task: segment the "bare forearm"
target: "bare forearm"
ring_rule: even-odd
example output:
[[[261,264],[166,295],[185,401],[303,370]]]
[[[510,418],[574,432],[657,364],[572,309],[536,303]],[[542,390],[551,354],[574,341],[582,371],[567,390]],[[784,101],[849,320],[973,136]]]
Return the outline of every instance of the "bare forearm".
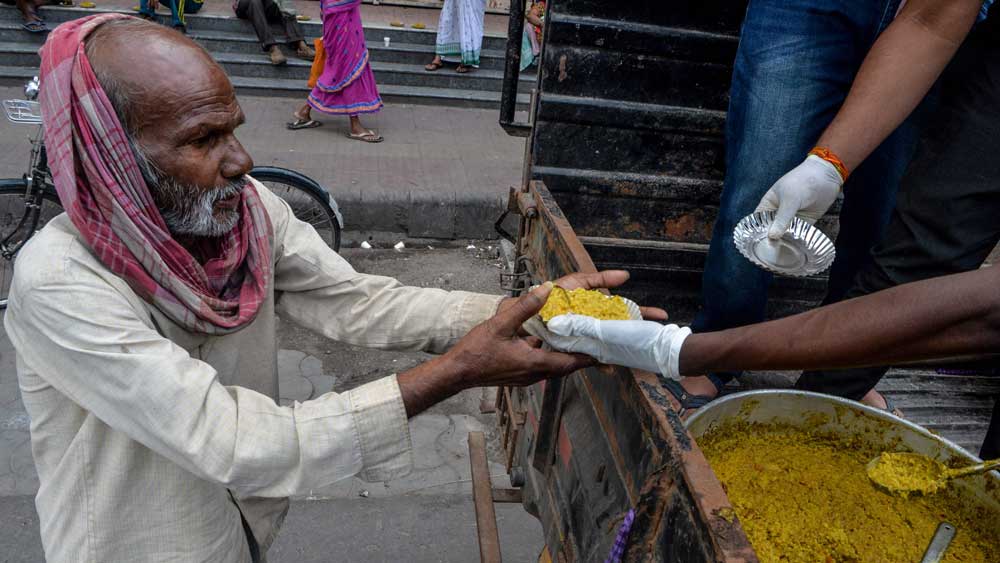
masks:
[[[462,390],[464,377],[458,366],[447,356],[439,356],[398,375],[397,380],[408,417],[413,417],[437,403],[446,399]]]
[[[691,335],[685,342],[680,355],[680,372],[687,375],[723,370],[748,369],[807,369],[852,367],[992,352],[1000,348],[1000,278],[994,267],[905,285],[778,320],[724,331]]]
[[[847,98],[838,114],[816,144],[829,148],[841,158],[849,169],[855,169],[915,109],[950,60],[973,25],[982,0],[910,0],[897,18],[880,36],[863,62]]]

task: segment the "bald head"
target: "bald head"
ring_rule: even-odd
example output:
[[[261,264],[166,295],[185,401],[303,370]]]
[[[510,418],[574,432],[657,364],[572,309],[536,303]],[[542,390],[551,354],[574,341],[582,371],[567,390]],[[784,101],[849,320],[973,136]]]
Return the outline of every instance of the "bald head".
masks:
[[[117,114],[129,133],[135,135],[147,124],[150,111],[155,112],[162,98],[176,93],[177,87],[194,84],[203,87],[231,88],[224,72],[205,50],[193,40],[174,30],[140,18],[125,18],[108,21],[95,29],[85,40],[85,51],[97,78],[112,103]]]

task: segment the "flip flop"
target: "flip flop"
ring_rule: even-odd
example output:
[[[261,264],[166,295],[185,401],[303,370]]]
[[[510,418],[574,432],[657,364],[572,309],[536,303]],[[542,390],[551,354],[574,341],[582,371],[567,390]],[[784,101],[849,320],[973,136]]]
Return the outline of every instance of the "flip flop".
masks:
[[[315,128],[320,126],[323,124],[318,121],[310,119],[306,120],[300,119],[295,120],[297,121],[285,123],[288,130],[295,130]]]
[[[679,382],[671,379],[660,378],[660,382],[677,401],[680,405],[680,409],[678,415],[683,419],[688,413],[706,405],[716,398],[705,395],[693,395],[687,392]]]
[[[429,63],[424,67],[426,71],[432,72],[437,70],[443,67],[445,65],[444,64],[440,62],[436,63],[434,62],[430,62],[432,63]]]
[[[456,67],[456,72],[462,74],[469,73],[476,69],[474,69],[474,67],[466,65],[460,64]]]
[[[384,138],[373,131],[369,130],[362,134],[358,134],[348,133],[347,137],[351,139],[369,143],[378,143],[383,142]]]
[[[31,33],[43,33],[49,31],[49,29],[45,22],[40,20],[32,20],[34,21],[22,23],[22,28],[27,31]]]

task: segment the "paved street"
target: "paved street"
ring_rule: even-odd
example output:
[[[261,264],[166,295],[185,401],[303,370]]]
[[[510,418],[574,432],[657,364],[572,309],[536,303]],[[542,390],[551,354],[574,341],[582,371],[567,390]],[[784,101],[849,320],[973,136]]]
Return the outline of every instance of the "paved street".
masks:
[[[488,435],[491,473],[497,486],[509,486],[495,436],[495,416],[479,414],[482,391],[473,389],[440,404],[411,421],[415,460],[414,472],[398,480],[379,484],[349,479],[296,500],[270,558],[275,563],[348,561],[355,563],[399,561],[463,563],[478,560],[466,438],[469,430],[484,430]],[[12,347],[0,329],[0,531],[0,563],[34,563],[42,560],[37,521],[31,497],[38,487],[30,452],[27,416],[19,400]],[[377,352],[330,342],[284,321],[280,330],[280,392],[283,403],[306,400],[332,390],[341,391],[411,367],[430,357],[420,353]],[[359,271],[392,276],[413,285],[498,293],[496,252],[479,243],[480,252],[463,248],[388,250],[347,249],[344,254]],[[534,561],[542,545],[540,524],[517,505],[496,505],[506,561]]]
[[[503,205],[509,186],[520,184],[525,140],[508,136],[497,124],[497,110],[427,106],[387,105],[382,112],[363,118],[366,126],[377,130],[387,139],[381,144],[368,144],[346,138],[347,118],[316,117],[325,124],[317,129],[290,131],[284,127],[300,101],[286,98],[241,96],[239,101],[248,119],[237,135],[258,164],[293,168],[315,179],[331,191],[343,210],[347,229],[353,233],[344,243],[357,242],[358,235],[409,232],[409,236],[439,238],[492,236],[492,226]],[[28,135],[34,133],[34,127],[10,124],[5,119],[0,124],[0,178],[22,175],[29,152]],[[0,87],[0,99],[23,97],[19,87]]]

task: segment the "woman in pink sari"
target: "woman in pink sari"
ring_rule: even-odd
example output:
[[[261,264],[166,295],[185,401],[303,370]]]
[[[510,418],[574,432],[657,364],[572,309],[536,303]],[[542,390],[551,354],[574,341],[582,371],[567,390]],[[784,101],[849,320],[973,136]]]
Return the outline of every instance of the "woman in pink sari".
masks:
[[[325,114],[349,116],[351,129],[347,136],[352,139],[375,143],[383,141],[383,137],[374,131],[363,127],[358,116],[363,113],[375,113],[383,106],[370,65],[360,15],[361,0],[321,0],[323,31],[322,43],[326,53],[325,64],[315,86],[302,107],[294,113],[295,121],[287,124],[288,128],[293,130],[317,127],[322,124],[310,117],[313,109]]]

